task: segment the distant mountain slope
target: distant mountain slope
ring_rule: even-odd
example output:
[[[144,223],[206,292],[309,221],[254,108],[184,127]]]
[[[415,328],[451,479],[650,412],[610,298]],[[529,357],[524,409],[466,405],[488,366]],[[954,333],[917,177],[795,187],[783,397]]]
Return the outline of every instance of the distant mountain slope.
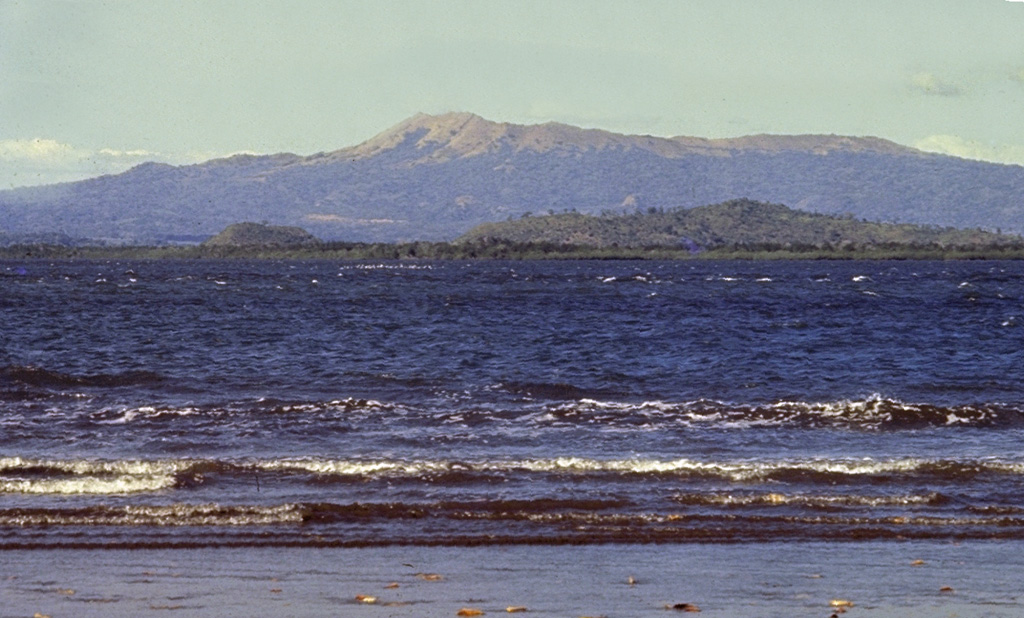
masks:
[[[0,235],[54,233],[124,242],[203,239],[236,222],[254,220],[303,227],[322,239],[377,241],[453,239],[478,224],[520,217],[523,213],[627,211],[694,206],[741,198],[788,204],[797,209],[866,219],[1024,232],[1024,167],[986,163],[924,153],[877,138],[833,136],[754,136],[731,139],[631,136],[553,123],[529,126],[491,122],[471,114],[417,115],[357,146],[305,157],[288,154],[232,157],[181,167],[149,163],[120,174],[73,183],[0,192]]]
[[[596,247],[639,247],[659,245],[682,245],[697,250],[728,246],[817,247],[861,247],[895,245],[938,245],[944,247],[961,247],[1021,244],[1020,237],[978,231],[905,224],[886,224],[793,210],[783,205],[742,200],[687,209],[655,210],[625,215],[597,216],[575,213],[523,218],[505,222],[481,224],[459,238],[459,242],[502,240],[520,243],[546,243],[584,245]]]

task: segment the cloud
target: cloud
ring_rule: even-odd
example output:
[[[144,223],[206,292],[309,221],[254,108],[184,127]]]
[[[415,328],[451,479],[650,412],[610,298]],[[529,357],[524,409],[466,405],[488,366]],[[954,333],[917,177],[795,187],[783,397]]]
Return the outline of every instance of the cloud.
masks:
[[[999,163],[1024,165],[1024,145],[989,144],[952,135],[932,135],[916,142],[914,146],[920,150],[970,159],[980,160]]]
[[[101,155],[118,158],[125,157],[135,158],[140,157],[150,157],[159,156],[158,154],[150,151],[138,149],[125,151],[121,150],[116,150],[108,148],[104,148],[97,151]]]
[[[119,150],[108,148],[93,150],[80,148],[51,139],[34,138],[32,139],[16,139],[0,140],[0,161],[12,163],[22,162],[57,166],[90,161],[100,162],[137,161],[160,157],[159,153],[139,149],[133,150]]]
[[[934,74],[929,72],[920,72],[911,76],[910,84],[916,90],[926,95],[947,96],[958,96],[963,93],[960,88],[954,84],[943,80]]]
[[[80,180],[101,175],[119,173],[143,162],[154,161],[178,164],[193,163],[213,157],[197,153],[169,154],[140,149],[119,149],[106,147],[97,149],[84,148],[46,138],[0,140],[0,189]]]
[[[25,140],[0,140],[0,160],[5,162],[30,161],[57,161],[74,156],[74,150],[70,145],[47,139],[36,138]]]

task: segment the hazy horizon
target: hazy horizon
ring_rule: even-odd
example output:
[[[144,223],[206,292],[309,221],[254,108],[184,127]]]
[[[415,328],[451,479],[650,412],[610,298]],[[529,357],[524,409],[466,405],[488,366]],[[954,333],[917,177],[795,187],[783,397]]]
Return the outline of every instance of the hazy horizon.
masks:
[[[719,138],[759,134],[831,134],[878,137],[923,150],[1002,163],[1024,163],[1024,45],[1024,3],[1003,0],[828,3],[794,0],[758,4],[703,0],[683,3],[653,0],[633,3],[439,1],[366,3],[315,1],[301,3],[217,1],[95,3],[70,0],[1,0],[0,13],[0,189],[74,180],[123,170],[144,161],[192,163],[241,152],[310,154],[356,145],[416,113],[470,112],[496,122],[536,124],[552,121],[619,133]]]

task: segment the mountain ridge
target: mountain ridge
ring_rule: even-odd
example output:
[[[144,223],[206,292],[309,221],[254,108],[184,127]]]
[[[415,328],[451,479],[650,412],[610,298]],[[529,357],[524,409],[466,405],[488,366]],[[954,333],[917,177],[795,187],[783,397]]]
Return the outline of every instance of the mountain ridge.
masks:
[[[410,134],[417,134],[416,146],[420,149],[432,143],[441,145],[427,160],[444,160],[444,156],[471,156],[497,151],[500,144],[507,144],[515,151],[530,150],[541,153],[565,144],[580,149],[636,148],[675,158],[695,154],[727,154],[732,152],[754,150],[768,152],[788,150],[809,150],[818,154],[826,154],[836,150],[929,156],[924,152],[873,136],[860,137],[829,134],[778,135],[762,134],[732,138],[705,138],[689,136],[658,137],[650,135],[620,134],[600,129],[589,129],[556,122],[530,125],[492,122],[469,112],[450,112],[438,115],[418,114],[355,146],[334,151],[330,156],[353,157],[366,157],[397,146],[404,142]]]
[[[1024,231],[1024,167],[979,162],[923,152],[879,138],[830,135],[759,135],[731,138],[633,136],[557,123],[526,125],[492,122],[466,111],[437,115],[418,114],[356,145],[306,156],[287,153],[268,155],[240,154],[181,167],[147,162],[122,173],[70,183],[0,191],[0,238],[54,233],[115,243],[141,244],[186,239],[202,240],[241,220],[304,227],[321,239],[378,242],[453,239],[477,225],[540,212],[576,211],[590,213],[698,206],[742,198],[785,204],[803,211],[850,215],[867,220]]]

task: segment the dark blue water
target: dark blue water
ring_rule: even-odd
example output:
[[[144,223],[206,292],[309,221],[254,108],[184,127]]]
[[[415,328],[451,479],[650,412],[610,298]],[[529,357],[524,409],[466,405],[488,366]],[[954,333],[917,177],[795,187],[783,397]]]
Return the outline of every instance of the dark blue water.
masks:
[[[5,548],[564,543],[804,540],[1024,538],[1024,262],[284,262],[252,261],[54,262],[0,262],[0,545]]]

